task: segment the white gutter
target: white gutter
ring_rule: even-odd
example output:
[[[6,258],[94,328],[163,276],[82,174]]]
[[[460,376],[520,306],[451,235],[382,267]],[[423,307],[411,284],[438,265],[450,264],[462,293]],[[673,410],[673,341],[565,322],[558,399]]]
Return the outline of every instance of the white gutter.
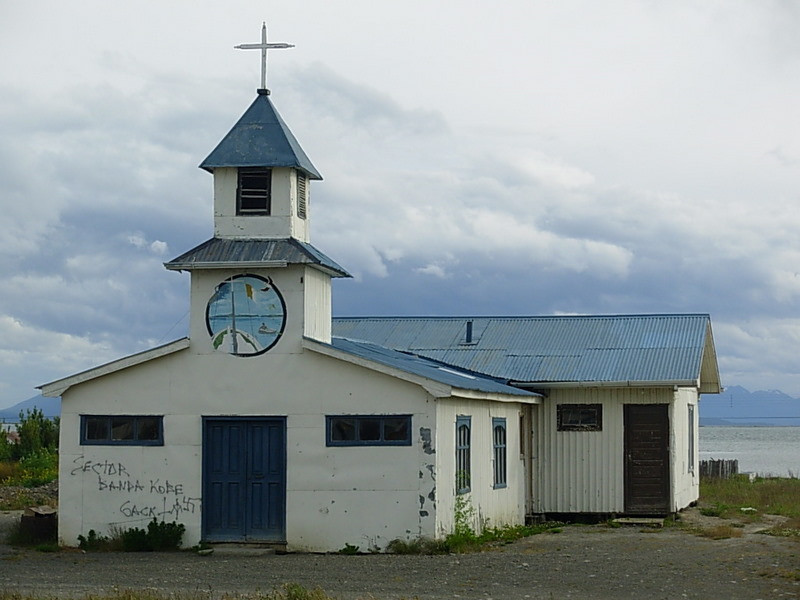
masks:
[[[237,270],[243,267],[252,268],[281,268],[289,266],[287,261],[241,261],[235,262],[201,261],[190,261],[176,264],[172,263],[163,263],[167,270],[179,271],[197,269],[230,269]]]
[[[698,378],[694,380],[664,381],[663,380],[651,381],[607,381],[567,382],[542,382],[510,381],[509,385],[525,389],[533,388],[537,389],[550,388],[607,388],[611,387],[622,388],[641,388],[664,387],[700,387],[700,382]]]

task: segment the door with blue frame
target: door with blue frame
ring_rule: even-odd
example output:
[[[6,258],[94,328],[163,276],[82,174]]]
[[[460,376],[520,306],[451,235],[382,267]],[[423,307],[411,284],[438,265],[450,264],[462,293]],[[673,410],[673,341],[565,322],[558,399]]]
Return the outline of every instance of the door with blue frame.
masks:
[[[239,418],[205,417],[204,422],[203,454],[203,539],[212,542],[285,542],[286,466],[286,419],[281,417]]]

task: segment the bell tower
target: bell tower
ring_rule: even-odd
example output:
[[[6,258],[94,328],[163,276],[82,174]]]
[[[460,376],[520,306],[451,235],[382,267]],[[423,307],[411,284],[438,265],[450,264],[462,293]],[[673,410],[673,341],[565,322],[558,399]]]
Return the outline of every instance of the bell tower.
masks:
[[[260,89],[255,100],[231,130],[200,166],[214,175],[214,217],[216,237],[230,239],[267,239],[294,238],[304,242],[309,242],[309,199],[311,182],[322,178],[272,104],[268,90]]]
[[[293,47],[288,44],[268,44],[264,24],[261,44],[244,44],[236,48],[262,49],[262,85],[251,105],[200,166],[213,175],[214,205],[214,237],[164,265],[168,270],[191,271],[190,339],[200,354],[222,353],[239,357],[259,356],[267,352],[299,352],[303,336],[327,343],[331,342],[331,277],[350,277],[344,269],[310,244],[310,183],[322,178],[272,103],[266,84],[266,53],[268,49]]]

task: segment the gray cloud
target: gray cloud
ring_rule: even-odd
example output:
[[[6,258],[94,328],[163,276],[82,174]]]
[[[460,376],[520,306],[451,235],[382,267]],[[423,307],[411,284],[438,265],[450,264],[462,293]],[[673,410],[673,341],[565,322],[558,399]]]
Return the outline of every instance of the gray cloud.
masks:
[[[334,309],[337,314],[511,314],[711,312],[724,382],[800,394],[800,373],[795,360],[800,323],[795,316],[800,298],[797,123],[798,10],[790,3],[771,2],[755,5],[618,3],[601,9],[590,3],[504,3],[498,22],[477,6],[463,8],[461,24],[454,26],[447,7],[412,1],[387,17],[378,5],[358,17],[384,23],[381,39],[359,27],[343,6],[336,16],[320,1],[315,8],[336,21],[317,26],[295,7],[275,7],[281,30],[298,33],[298,47],[270,63],[272,100],[326,179],[312,188],[313,243],[357,276],[335,284]],[[251,102],[258,63],[254,55],[236,55],[230,47],[247,39],[243,24],[206,7],[198,9],[196,28],[178,31],[167,21],[154,19],[162,5],[147,2],[111,15],[100,2],[70,11],[53,2],[53,21],[93,24],[85,42],[17,7],[13,14],[23,32],[36,27],[65,48],[59,68],[40,86],[42,69],[53,57],[38,46],[11,63],[9,50],[21,34],[6,22],[0,26],[0,202],[0,356],[0,407],[30,396],[35,385],[185,334],[189,277],[165,271],[161,263],[212,236],[211,176],[196,168]],[[261,19],[250,5],[235,0],[242,17]],[[123,40],[109,32],[123,20],[129,27]],[[200,46],[192,36],[213,31]]]

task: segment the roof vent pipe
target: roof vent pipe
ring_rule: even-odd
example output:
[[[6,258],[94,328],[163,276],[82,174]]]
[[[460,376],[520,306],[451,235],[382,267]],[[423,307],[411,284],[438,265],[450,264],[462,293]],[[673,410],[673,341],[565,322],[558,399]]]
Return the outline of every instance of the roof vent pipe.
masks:
[[[473,322],[474,321],[470,320],[466,322],[466,333],[465,344],[473,344]]]

